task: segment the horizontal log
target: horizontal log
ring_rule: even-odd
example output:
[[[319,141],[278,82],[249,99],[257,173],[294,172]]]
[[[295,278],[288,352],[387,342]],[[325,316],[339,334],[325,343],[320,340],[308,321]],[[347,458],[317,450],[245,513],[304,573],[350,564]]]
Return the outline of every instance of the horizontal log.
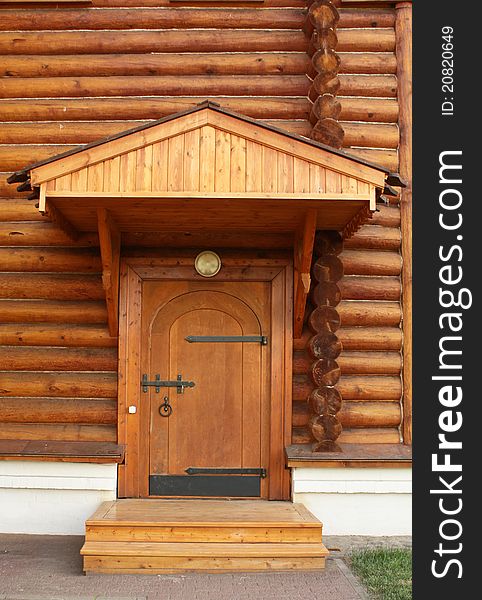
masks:
[[[117,348],[57,348],[37,346],[0,346],[0,364],[4,370],[21,371],[43,371],[47,370],[64,371],[117,371]]]
[[[397,66],[396,57],[394,53],[380,53],[374,52],[364,53],[360,52],[348,53],[339,52],[341,63],[339,72],[347,74],[396,74]]]
[[[300,29],[305,21],[304,11],[298,8],[292,9],[235,8],[225,9],[190,7],[174,8],[171,3],[170,8],[148,9],[137,8],[123,9],[104,9],[98,8],[94,10],[57,8],[53,10],[26,9],[21,11],[11,10],[3,10],[0,28],[5,31],[52,30],[84,30],[177,29],[200,28],[218,28],[222,29],[241,28]]]
[[[17,247],[22,246],[61,246],[84,247],[98,246],[98,238],[97,234],[86,234],[82,235],[74,242],[60,229],[55,225],[49,222],[10,222],[4,223],[0,222],[0,246],[13,246]]]
[[[355,300],[399,300],[401,293],[401,283],[399,277],[345,276],[338,284],[342,294],[342,298],[346,300],[352,299]]]
[[[379,225],[381,226],[399,228],[400,226],[400,208],[397,206],[388,206],[380,203],[377,207],[377,211],[372,214],[371,225]]]
[[[304,351],[307,349],[309,341],[313,335],[313,332],[309,328],[307,323],[305,323],[302,333],[301,337],[293,339],[293,352],[299,352]]]
[[[378,374],[382,375],[399,374],[402,366],[401,354],[398,352],[359,352],[345,351],[338,357],[337,361],[341,369],[342,377],[346,375],[355,375]]]
[[[337,335],[342,342],[344,350],[365,351],[363,350],[374,351],[380,350],[387,351],[400,351],[402,343],[402,330],[398,327],[343,327],[338,330]]]
[[[6,181],[11,174],[11,172],[0,172],[0,210],[7,201],[14,197],[19,199],[23,199],[27,200],[27,198],[30,193],[28,192],[22,192],[24,193],[17,192],[17,188],[18,184],[10,184]],[[0,218],[0,221],[5,220]],[[32,205],[35,203],[31,203]],[[1,104],[1,98],[0,101]]]
[[[397,123],[399,110],[397,100],[388,98],[362,98],[344,97],[338,99],[341,104],[341,108],[340,119],[344,121],[358,121],[369,122],[392,123]]]
[[[306,401],[314,388],[315,388],[315,385],[307,375],[296,375],[293,377],[292,390],[292,397],[293,401]]]
[[[374,148],[379,148],[394,149],[398,148],[399,140],[399,131],[397,125],[387,124],[357,123],[346,121],[340,123],[344,132],[343,147],[357,146],[359,147],[364,146]]]
[[[39,99],[34,102],[30,100],[0,100],[0,121],[27,121],[102,120],[158,119],[177,112],[189,109],[206,99],[207,97],[147,98],[139,97],[84,99]],[[231,97],[215,98],[223,107],[254,118],[267,119],[308,119],[312,103],[306,98],[259,98]],[[394,105],[398,115],[398,103],[393,100],[374,100],[369,101],[369,106],[374,107],[373,118],[368,120],[384,121],[383,114],[389,118],[393,113]],[[348,108],[347,113],[357,115],[360,111],[367,113],[366,100],[356,99],[347,99],[346,104]],[[353,119],[347,115],[347,120],[365,120],[359,118]]]
[[[47,217],[41,215],[35,207],[35,202],[21,197],[19,198],[10,198],[0,199],[0,222],[19,221],[25,220],[32,221],[47,221]],[[11,186],[15,191],[15,186]]]
[[[181,71],[184,75],[231,75],[254,74],[260,75],[289,74],[316,74],[312,70],[310,57],[305,52],[275,53],[248,53],[248,52],[224,54],[218,53],[187,54],[161,53],[154,54],[68,55],[32,55],[0,56],[0,76],[17,77],[48,77],[97,75],[95,76],[136,75],[150,76],[175,75]],[[396,56],[392,53],[339,53],[341,59],[340,74],[370,74],[387,75],[396,73]]]
[[[137,7],[146,6],[156,6],[148,10],[140,8],[131,9],[125,8],[130,3],[116,2],[123,7],[117,10],[96,8],[105,5],[113,6],[112,2],[95,2],[96,10],[76,9],[37,10],[27,9],[20,11],[8,9],[2,11],[1,30],[11,31],[18,30],[109,29],[200,28],[204,27],[215,28],[292,28],[297,29],[302,26],[306,18],[305,11],[295,6],[302,6],[302,1],[297,2],[289,1],[274,3],[274,6],[287,6],[291,8],[270,9],[230,7],[224,10],[212,8],[186,7],[176,9],[166,2],[167,8],[156,8],[164,3],[140,0],[130,4]],[[389,9],[364,11],[343,8],[340,12],[339,27],[393,27],[395,23],[394,11]],[[264,6],[271,4],[265,0]]]
[[[46,397],[109,398],[117,398],[117,374],[105,373],[55,372],[21,372],[1,371],[0,376],[0,392],[2,396],[9,397]]]
[[[350,148],[349,153],[352,155],[394,172],[398,172],[398,153],[396,150],[384,149],[360,148]]]
[[[348,326],[393,326],[395,327],[399,325],[402,317],[401,304],[398,302],[387,302],[343,300],[336,308],[340,317],[342,329]]]
[[[338,42],[337,51],[342,52],[393,52],[395,49],[395,32],[393,27],[387,28],[345,29],[338,27],[337,32]]]
[[[152,7],[157,8],[165,6],[172,7],[173,5],[172,0],[96,0],[95,7],[119,7],[123,8],[130,7]],[[263,6],[268,7],[305,7],[304,0],[263,0]],[[225,0],[209,0],[205,3],[204,0],[202,6],[222,7],[226,8]],[[252,0],[241,0],[236,6],[249,8],[253,7]],[[191,0],[188,4],[199,6],[199,0]]]
[[[110,8],[145,7],[152,7],[157,8],[166,6],[171,8],[173,5],[172,0],[96,0],[95,6],[101,8],[107,7]],[[263,0],[263,6],[271,8],[276,7],[300,7],[304,8],[305,4],[305,0]],[[225,0],[209,0],[205,3],[204,0],[202,6],[222,7],[226,8]],[[241,0],[236,6],[249,8],[253,7],[252,0]],[[192,1],[185,4],[193,4],[199,7],[198,0],[190,0]]]
[[[91,121],[87,122],[67,121],[62,122],[8,123],[0,123],[0,144],[38,144],[42,143],[53,144],[84,144],[140,126],[148,124],[153,121],[134,121]],[[267,124],[301,135],[309,135],[312,127],[308,121],[288,120],[268,120]],[[1,220],[23,220],[23,216],[28,219],[33,214],[33,218],[44,219],[34,207],[34,202],[24,200],[25,207],[23,211],[17,213],[11,209],[7,200],[0,203],[0,209],[3,205],[11,211],[13,218],[7,219],[0,214]],[[18,219],[17,214],[22,217]]]
[[[377,225],[364,225],[352,236],[345,240],[344,247],[347,249],[356,249],[399,250],[401,241],[401,234],[400,229],[393,227],[384,227]]]
[[[400,424],[401,416],[401,408],[399,403],[391,402],[344,402],[341,409],[337,415],[343,427],[349,428],[368,427],[366,428],[385,427],[396,427]],[[311,409],[307,403],[295,403],[293,407],[293,426],[298,427],[307,426],[311,413]]]
[[[4,398],[0,404],[0,422],[7,423],[72,423],[95,424],[117,424],[117,400],[103,399],[54,398],[34,398],[15,397],[13,398]]]
[[[18,170],[32,163],[46,159],[76,147],[71,145],[5,145],[0,147],[0,169],[3,171],[13,171]]]
[[[73,424],[53,424],[21,423],[0,423],[0,439],[24,440],[59,441],[92,441],[117,442],[117,429],[116,425],[95,425]]]
[[[180,73],[184,75],[280,75],[300,75],[310,72],[311,61],[306,52],[274,53],[217,53],[187,54],[161,53],[151,54],[67,55],[52,56],[48,55],[21,55],[0,57],[0,75],[12,77],[106,76],[125,75],[149,76],[176,75]]]
[[[85,347],[117,347],[117,338],[110,337],[108,329],[99,325],[73,325],[46,323],[7,323],[3,324],[0,330],[0,344],[5,345],[40,346]]]
[[[394,251],[380,251],[356,249],[353,250],[347,249],[339,256],[343,263],[344,271],[344,275],[378,275],[376,276],[390,275],[394,276],[400,274],[402,265],[402,259],[400,254]]]
[[[397,80],[395,76],[391,75],[371,75],[365,74],[361,75],[353,74],[339,74],[339,78],[341,85],[339,92],[340,96],[384,97],[389,98],[395,98],[397,94]]]
[[[353,28],[358,27],[370,28],[383,27],[394,27],[395,23],[395,10],[391,8],[371,9],[361,10],[357,7],[353,8],[343,8],[337,8],[340,15],[339,27]]]
[[[187,30],[169,29],[167,30],[135,31],[118,31],[104,30],[100,32],[94,31],[0,32],[0,54],[24,55],[26,54],[41,55],[114,53],[189,52],[194,49],[198,52],[237,52],[241,48],[246,52],[269,51],[307,51],[308,41],[302,30],[265,30],[239,29],[211,30],[207,29]],[[393,50],[385,35],[380,36],[368,35],[361,30],[361,37],[358,31],[353,34],[359,41],[359,51],[370,50],[378,51]],[[340,50],[350,51],[357,43],[344,33],[345,44]]]
[[[0,298],[15,299],[88,300],[101,300],[105,298],[101,277],[94,275],[49,274],[17,273],[3,273],[0,279]]]
[[[368,376],[348,375],[343,375],[336,386],[341,394],[344,401],[352,400],[367,401],[375,401],[400,400],[402,393],[401,380],[399,376],[384,376],[372,375]]]
[[[57,248],[0,248],[0,263],[2,271],[7,272],[59,272],[82,273],[102,273],[102,267],[98,249],[84,248],[79,249]]]
[[[236,75],[214,75],[207,77],[203,75],[150,77],[138,76],[23,78],[5,78],[0,80],[0,96],[4,98],[79,97],[138,96],[171,96],[200,95],[213,96],[226,95],[241,96],[245,95],[258,96],[307,96],[311,83],[307,76],[303,75]],[[389,95],[389,86],[377,81],[373,82],[355,81],[357,76],[344,76],[348,78],[343,92],[349,95]],[[368,93],[371,82],[376,86],[379,92]],[[367,90],[366,94],[360,94],[361,87]]]
[[[344,350],[335,360],[341,369],[342,376],[349,374],[399,374],[401,367],[401,356],[399,352],[356,352]],[[293,355],[293,373],[297,375],[305,375],[309,373],[314,360],[305,352],[295,352]]]
[[[107,324],[107,316],[105,301],[56,301],[34,300],[0,300],[0,322],[4,323],[34,323],[43,322],[68,324],[79,323],[100,324],[98,323]]]
[[[344,443],[363,444],[367,443],[374,444],[400,444],[400,436],[398,428],[372,428],[348,429],[344,429],[337,440],[338,443]],[[313,442],[311,436],[305,427],[294,427],[292,433],[292,444],[308,444]]]

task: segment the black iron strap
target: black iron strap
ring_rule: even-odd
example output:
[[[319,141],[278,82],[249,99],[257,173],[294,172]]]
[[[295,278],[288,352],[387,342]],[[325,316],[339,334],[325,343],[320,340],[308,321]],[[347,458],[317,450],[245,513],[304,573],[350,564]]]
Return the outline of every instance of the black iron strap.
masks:
[[[189,467],[184,471],[190,475],[257,475],[262,478],[266,478],[267,474],[266,469],[262,468],[215,468]]]
[[[262,345],[268,345],[268,336],[256,336],[252,335],[240,336],[194,336],[190,335],[184,339],[190,343],[205,343],[210,342],[233,343],[243,343],[252,342],[259,343]]]

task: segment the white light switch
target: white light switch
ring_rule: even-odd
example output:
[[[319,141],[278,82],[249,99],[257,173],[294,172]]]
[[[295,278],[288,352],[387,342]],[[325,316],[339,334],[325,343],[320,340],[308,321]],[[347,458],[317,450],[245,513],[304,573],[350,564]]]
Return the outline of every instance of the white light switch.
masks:
[[[128,413],[131,414],[136,414],[137,410],[137,407],[133,405],[132,405],[128,407]]]

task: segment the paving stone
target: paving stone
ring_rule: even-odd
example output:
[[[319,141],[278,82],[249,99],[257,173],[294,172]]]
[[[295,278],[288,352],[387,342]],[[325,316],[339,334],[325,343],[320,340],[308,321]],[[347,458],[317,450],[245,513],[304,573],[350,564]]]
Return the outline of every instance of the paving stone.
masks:
[[[82,573],[82,563],[79,551],[83,541],[82,536],[33,536],[0,534],[0,600],[307,600],[364,600],[354,580],[350,579],[337,561],[342,553],[336,553],[336,558],[328,559],[324,570],[313,572],[294,571],[279,573],[195,574],[163,575],[90,575],[86,577]],[[343,546],[343,551],[356,546],[362,542],[336,538],[332,543]],[[363,538],[363,544],[371,543],[369,539]]]

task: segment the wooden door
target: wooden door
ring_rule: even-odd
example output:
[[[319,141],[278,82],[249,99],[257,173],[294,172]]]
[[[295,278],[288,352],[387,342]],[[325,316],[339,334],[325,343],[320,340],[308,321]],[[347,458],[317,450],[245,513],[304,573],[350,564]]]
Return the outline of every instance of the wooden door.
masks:
[[[145,433],[149,438],[149,496],[182,496],[267,497],[268,479],[261,470],[268,468],[269,453],[270,303],[270,286],[265,282],[146,281],[143,285],[142,329],[144,338],[141,360],[143,372],[151,382],[158,376],[161,381],[177,381],[192,382],[195,387],[160,387],[157,393],[152,385],[142,394],[149,404],[147,429]]]

